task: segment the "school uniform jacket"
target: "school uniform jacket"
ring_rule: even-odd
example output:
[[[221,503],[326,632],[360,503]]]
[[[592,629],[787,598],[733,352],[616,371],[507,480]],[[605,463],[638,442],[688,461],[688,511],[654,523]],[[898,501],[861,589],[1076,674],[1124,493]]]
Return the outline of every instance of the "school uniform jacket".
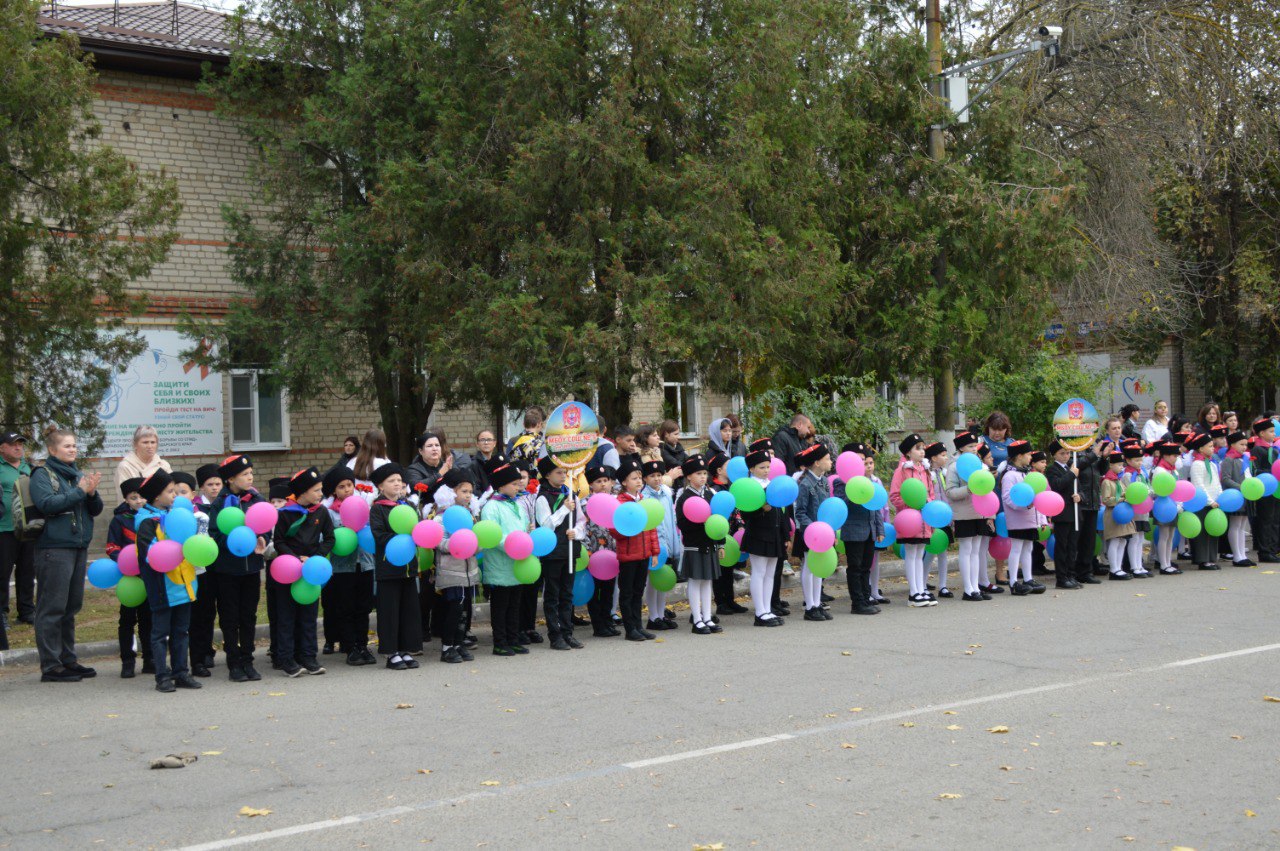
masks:
[[[163,521],[167,513],[147,503],[137,513],[137,544],[141,577],[147,592],[147,603],[153,611],[192,603],[196,598],[198,580],[193,567],[184,560],[180,566],[167,573],[158,572],[148,565],[147,558],[151,547],[160,537],[163,527]]]
[[[773,508],[766,504],[755,511],[741,513],[745,530],[741,545],[741,552],[751,555],[773,558],[784,558],[787,553],[786,543],[789,539],[792,525],[790,508]]]
[[[926,465],[917,466],[907,458],[903,457],[894,471],[889,492],[890,501],[896,512],[900,512],[909,507],[901,499],[901,486],[907,479],[914,478],[924,483],[927,489],[927,499],[932,500],[936,498],[936,493],[933,480]],[[919,537],[928,540],[932,535],[933,529],[926,524],[922,524],[922,532]]]
[[[264,557],[252,551],[248,556],[234,556],[227,547],[226,537],[217,526],[217,517],[219,512],[228,507],[237,507],[246,512],[250,506],[265,501],[256,490],[251,489],[237,496],[225,486],[209,508],[209,533],[217,543],[219,548],[218,557],[210,569],[216,573],[235,576],[245,576],[259,572],[264,568]],[[269,531],[264,537],[269,543],[273,534]]]
[[[403,566],[396,566],[386,560],[386,546],[396,534],[391,528],[389,522],[390,513],[396,506],[409,503],[378,498],[374,503],[370,511],[369,525],[375,543],[374,562],[375,580],[412,579],[418,571],[416,559],[411,559],[409,563]]]
[[[877,541],[884,533],[884,520],[882,510],[873,511],[852,502],[848,499],[845,482],[838,478],[834,480],[833,495],[845,501],[848,513],[846,520],[839,531],[840,539],[845,542],[854,542]]]
[[[114,561],[118,561],[119,554],[122,550],[136,541],[135,518],[135,513],[129,506],[127,502],[122,502],[115,510],[107,533],[106,550],[106,555]]]
[[[696,523],[684,517],[684,504],[694,497],[700,497],[708,501],[715,494],[709,484],[700,493],[689,487],[682,488],[674,507],[675,519],[679,533],[683,540],[684,549],[710,554],[723,545],[724,541],[713,541],[705,532],[705,523]]]
[[[1103,478],[1101,486],[1101,502],[1106,509],[1104,513],[1103,536],[1104,540],[1132,535],[1137,533],[1136,525],[1133,520],[1123,525],[1114,523],[1113,511],[1116,505],[1123,500],[1125,485],[1116,474],[1109,472]]]
[[[1215,503],[1222,492],[1222,486],[1218,469],[1212,460],[1197,456],[1190,466],[1189,471],[1190,480],[1195,486],[1204,490],[1210,503]]]
[[[273,537],[277,555],[291,555],[299,558],[315,556],[328,557],[334,545],[334,527],[328,509],[321,504],[305,507],[290,499],[279,513]]]
[[[1078,477],[1068,468],[1055,461],[1049,463],[1046,472],[1046,476],[1050,489],[1063,498],[1066,507],[1053,521],[1062,524],[1071,523],[1074,528],[1075,512],[1072,508],[1074,495],[1078,486]]]
[[[1223,490],[1240,490],[1246,475],[1248,462],[1245,457],[1233,457],[1229,454],[1221,461],[1220,472],[1220,479]],[[1247,506],[1231,514],[1243,516],[1247,514]]]
[[[660,543],[656,530],[644,531],[637,535],[631,536],[620,535],[616,530],[609,530],[616,544],[616,552],[620,562],[631,562],[647,560],[658,555],[660,551]],[[628,493],[624,492],[618,496],[620,503],[639,502],[641,498],[639,495],[633,496]]]

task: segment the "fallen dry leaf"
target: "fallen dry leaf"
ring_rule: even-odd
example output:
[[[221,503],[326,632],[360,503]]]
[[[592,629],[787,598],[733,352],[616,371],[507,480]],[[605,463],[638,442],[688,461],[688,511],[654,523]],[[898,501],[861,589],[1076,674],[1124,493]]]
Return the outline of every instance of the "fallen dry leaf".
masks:
[[[1233,740],[1242,740],[1244,736],[1236,735],[1232,735],[1230,738]]]
[[[510,713],[514,713],[518,711],[517,710],[513,708],[506,708],[505,707],[504,712]]]
[[[1265,702],[1271,702],[1280,703],[1280,698],[1268,695],[1263,698]]]
[[[970,648],[973,649],[981,648],[984,645],[980,644],[971,644],[967,646]]]
[[[841,655],[847,657],[852,655],[852,653],[851,652],[846,650],[847,651],[841,651]]]
[[[1132,836],[1122,836],[1121,839],[1126,842],[1131,842],[1136,841],[1136,837]]]
[[[962,730],[962,726],[953,724],[952,725],[948,725],[945,729],[952,731]]]
[[[917,725],[913,722],[908,721],[907,722],[903,722],[899,725],[906,728],[911,728]]]
[[[990,728],[987,728],[987,732],[992,733],[1009,733],[1009,727],[1005,725],[998,725]]]
[[[829,718],[833,718],[838,717],[837,714],[833,713],[826,713],[823,717]]]
[[[843,742],[841,745],[842,749],[856,749],[857,745],[853,743]]]
[[[1128,766],[1133,766],[1140,767],[1145,766],[1145,763],[1141,761],[1128,761]]]
[[[998,768],[1003,771],[1010,771],[1014,770],[1014,766],[1003,765]]]
[[[714,843],[712,844],[694,844],[692,847],[693,851],[724,851],[724,843]]]
[[[665,643],[665,639],[663,638],[656,638],[658,639],[654,639],[655,643]]]
[[[409,703],[397,703],[394,708],[398,710],[410,709],[414,708],[414,705]]]
[[[485,780],[487,781],[482,781],[480,785],[485,786],[499,786],[501,781],[491,780]]]
[[[941,793],[937,798],[941,800],[946,800],[961,799],[964,795],[957,793]]]
[[[119,714],[107,714],[106,717],[109,718],[120,718]]]
[[[1137,597],[1145,597],[1148,595],[1141,593],[1135,593],[1134,596]]]
[[[284,692],[268,692],[268,696],[276,697],[280,696],[284,696],[287,694]]]
[[[1253,818],[1257,816],[1257,815],[1254,811],[1247,809],[1244,810],[1244,815],[1249,818]]]
[[[421,768],[417,770],[417,773],[422,775],[431,774],[433,770]]]
[[[967,650],[963,652],[966,655],[974,655],[974,651],[970,650]]]
[[[850,712],[854,712],[854,713],[863,711],[863,707],[854,707],[847,710]]]
[[[256,817],[269,815],[273,812],[269,809],[259,809],[245,806],[240,809],[238,815],[246,817]]]
[[[951,710],[947,710],[942,713],[945,715],[955,715],[958,713],[955,711]]]
[[[1274,570],[1263,570],[1265,571],[1261,571],[1262,575],[1273,575],[1277,572]]]
[[[201,752],[201,755],[207,756],[220,755],[224,752],[218,750],[210,750]]]

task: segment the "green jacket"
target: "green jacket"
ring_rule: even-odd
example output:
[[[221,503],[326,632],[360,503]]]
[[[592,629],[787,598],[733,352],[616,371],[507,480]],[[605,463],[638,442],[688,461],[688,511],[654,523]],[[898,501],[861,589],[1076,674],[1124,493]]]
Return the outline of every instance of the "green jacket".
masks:
[[[0,461],[0,501],[3,505],[3,513],[0,517],[0,533],[14,531],[13,510],[13,500],[14,488],[20,475],[31,475],[31,468],[24,459],[17,468],[5,461]]]
[[[99,492],[87,496],[77,485],[82,475],[75,467],[51,459],[32,473],[30,489],[34,505],[45,517],[44,531],[35,543],[39,549],[56,548],[84,549],[89,547],[93,536],[93,519],[103,511],[104,505]],[[58,476],[58,490],[54,491],[50,476]]]
[[[527,520],[523,510],[517,502],[496,495],[485,504],[481,514],[482,519],[495,521],[501,528],[504,540],[508,534],[518,531],[527,531]],[[482,569],[483,580],[484,584],[506,587],[521,585],[514,575],[514,561],[500,546],[485,550]]]

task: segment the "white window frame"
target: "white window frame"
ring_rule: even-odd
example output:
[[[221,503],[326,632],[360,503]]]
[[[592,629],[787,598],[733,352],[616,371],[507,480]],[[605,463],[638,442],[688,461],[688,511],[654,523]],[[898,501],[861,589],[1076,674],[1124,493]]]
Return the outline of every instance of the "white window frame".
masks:
[[[287,391],[282,387],[280,392],[281,400],[281,442],[263,442],[259,440],[260,414],[257,406],[259,376],[271,374],[269,370],[251,369],[235,369],[230,372],[228,380],[232,383],[228,397],[230,415],[229,428],[230,445],[233,450],[244,451],[289,450],[291,443],[289,409],[289,401]],[[254,437],[251,441],[235,440],[234,405],[234,380],[246,377],[251,379],[251,396],[254,414],[253,421]]]
[[[692,364],[686,363],[689,379],[685,381],[667,381],[665,369],[662,385],[663,391],[663,408],[665,413],[666,392],[668,387],[676,388],[676,423],[682,423],[682,395],[679,388],[686,387],[692,389],[693,409],[690,419],[691,431],[680,431],[681,439],[692,439],[701,436],[699,429],[701,422],[701,385],[697,370]]]
[[[892,406],[893,413],[895,420],[895,425],[899,430],[904,426],[903,398],[903,391],[895,387],[889,382],[882,382],[877,389],[877,393],[882,400]]]

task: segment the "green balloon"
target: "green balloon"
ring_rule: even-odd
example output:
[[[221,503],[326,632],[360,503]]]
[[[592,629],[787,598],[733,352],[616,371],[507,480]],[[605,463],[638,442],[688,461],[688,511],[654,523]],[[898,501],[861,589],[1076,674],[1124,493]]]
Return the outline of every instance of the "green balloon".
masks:
[[[846,550],[845,545],[843,541],[837,538],[834,547],[834,551],[839,554],[845,554]]]
[[[1149,541],[1153,541],[1154,539],[1155,529],[1154,525],[1145,532],[1145,539]]]
[[[434,565],[435,551],[431,549],[417,548],[417,562],[420,573],[424,573],[430,570]]]
[[[493,549],[499,546],[503,537],[502,527],[494,520],[480,520],[474,524],[473,529],[478,541],[480,549]]]
[[[708,537],[717,541],[725,539],[729,531],[729,524],[727,519],[722,516],[713,514],[707,520],[704,527]]]
[[[321,586],[311,583],[304,579],[298,579],[291,584],[290,589],[291,595],[296,602],[301,605],[309,605],[314,603],[319,599],[321,592]]]
[[[579,546],[579,554],[576,560],[575,569],[577,571],[587,570],[589,563],[589,558],[590,554],[587,550],[585,546]]]
[[[1247,501],[1257,501],[1263,497],[1265,490],[1264,484],[1258,478],[1247,478],[1241,483],[1240,490]],[[1279,488],[1276,492],[1280,492]]]
[[[1153,475],[1151,483],[1151,489],[1158,497],[1166,497],[1171,495],[1176,486],[1177,480],[1173,474],[1163,470],[1159,470]]]
[[[1047,526],[1040,529],[1038,535],[1039,533],[1039,540],[1042,542],[1047,541],[1052,534],[1052,528]]]
[[[229,535],[234,529],[244,525],[245,521],[245,516],[244,511],[237,507],[227,507],[218,511],[216,518],[216,524],[219,530],[225,535]]]
[[[745,512],[750,512],[758,510],[765,504],[765,490],[755,479],[748,477],[743,477],[732,483],[730,487],[730,493],[734,496],[738,509]]]
[[[1226,514],[1219,508],[1214,508],[1209,511],[1206,516],[1203,523],[1204,529],[1210,535],[1216,537],[1223,535],[1227,531],[1228,525],[1228,519]]]
[[[1105,548],[1104,541],[1100,532],[1096,537],[1095,542],[1095,557],[1100,556]]]
[[[983,495],[993,492],[995,485],[995,479],[989,470],[982,469],[976,471],[971,474],[967,482],[970,492],[975,495]]]
[[[903,544],[895,544],[892,548],[896,555],[902,560],[905,556],[905,550]]]
[[[652,498],[643,498],[640,503],[641,507],[646,511],[647,519],[645,526],[645,531],[650,531],[656,529],[662,522],[665,516],[665,507],[659,500]]]
[[[1145,501],[1150,494],[1150,490],[1146,484],[1142,482],[1133,482],[1127,488],[1125,494],[1125,500],[1131,505],[1135,506],[1140,504]]]
[[[388,522],[393,532],[397,534],[411,534],[418,520],[417,514],[411,506],[405,505],[398,505],[390,511]]]
[[[838,555],[833,548],[825,551],[809,551],[807,555],[807,567],[812,575],[824,579],[830,577],[836,569],[838,562]]]
[[[118,600],[124,607],[133,608],[139,606],[146,600],[146,591],[144,583],[139,576],[122,576],[115,589]]]
[[[334,530],[334,545],[332,550],[332,554],[340,557],[349,555],[358,549],[358,538],[357,533],[346,527],[339,527]]]
[[[1025,476],[1024,482],[1030,486],[1036,494],[1043,492],[1048,486],[1047,478],[1041,473],[1037,471],[1032,471]]]
[[[657,570],[649,572],[649,581],[652,587],[658,591],[667,592],[672,590],[676,584],[677,578],[673,569],[669,565],[665,565]]]
[[[183,544],[183,557],[195,567],[207,567],[217,560],[218,552],[218,547],[215,541],[208,534],[200,534],[189,537]]]
[[[541,567],[540,560],[534,556],[530,556],[514,563],[513,568],[513,572],[517,581],[525,585],[530,585],[537,581],[541,574]]]
[[[874,485],[867,476],[858,476],[851,479],[846,486],[846,498],[851,502],[858,505],[864,505],[874,497]]]
[[[1196,537],[1202,532],[1202,524],[1200,518],[1191,512],[1183,511],[1178,515],[1177,526],[1179,531],[1184,538],[1191,539]]]
[[[928,489],[924,482],[913,478],[902,481],[900,489],[900,495],[903,502],[909,507],[917,510],[922,509],[928,500]]]
[[[948,544],[948,537],[945,530],[938,529],[933,532],[929,542],[925,548],[926,553],[935,554],[939,554],[946,551]]]
[[[741,555],[740,547],[736,539],[728,538],[723,545],[724,553],[719,562],[722,567],[732,567],[738,563]]]

